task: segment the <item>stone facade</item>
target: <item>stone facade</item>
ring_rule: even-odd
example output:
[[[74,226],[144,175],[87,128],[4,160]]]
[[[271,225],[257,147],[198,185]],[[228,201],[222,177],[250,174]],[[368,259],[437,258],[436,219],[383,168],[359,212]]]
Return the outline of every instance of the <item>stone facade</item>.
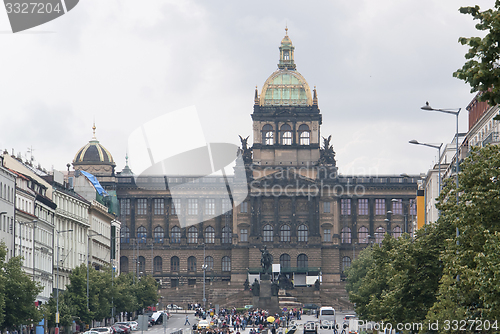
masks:
[[[294,48],[289,37],[285,36],[281,44],[279,68],[266,81],[260,94],[256,88],[254,110],[252,114],[254,142],[252,147],[248,147],[244,138],[240,150],[244,163],[236,164],[234,175],[247,175],[248,196],[241,204],[224,201],[223,193],[237,182],[234,176],[205,178],[172,176],[134,176],[128,167],[116,175],[116,190],[121,209],[119,218],[122,224],[120,268],[122,272],[151,273],[166,288],[182,285],[194,285],[203,281],[203,263],[205,258],[207,282],[224,281],[241,286],[248,277],[251,281],[260,271],[261,250],[265,245],[273,257],[273,264],[280,264],[281,271],[299,286],[311,285],[319,276],[324,284],[336,284],[344,278],[344,270],[354,260],[361,249],[372,243],[381,241],[386,232],[399,236],[403,231],[412,232],[415,215],[415,201],[418,177],[398,176],[343,176],[338,174],[331,138],[319,135],[322,122],[316,89],[311,90],[303,77],[296,70],[294,59]],[[182,197],[175,199],[169,189],[181,185]],[[215,186],[226,183],[227,187]]]

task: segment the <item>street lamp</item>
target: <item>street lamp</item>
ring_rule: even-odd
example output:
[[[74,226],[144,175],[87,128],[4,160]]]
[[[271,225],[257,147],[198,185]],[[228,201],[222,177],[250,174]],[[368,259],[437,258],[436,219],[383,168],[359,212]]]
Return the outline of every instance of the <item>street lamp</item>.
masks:
[[[459,169],[458,144],[458,126],[459,114],[462,108],[440,109],[432,108],[427,101],[425,106],[421,107],[422,110],[431,111],[436,111],[454,115],[456,116],[456,133],[455,137],[456,143],[456,153],[455,157],[456,161],[456,169],[455,173],[456,179],[456,201],[458,207],[459,200],[459,196],[458,192],[459,184],[458,173]],[[457,241],[458,243],[459,230],[457,225],[456,231]]]
[[[203,252],[204,250],[203,257],[203,263],[202,267],[203,271],[203,308],[205,311],[206,307],[206,277],[206,268],[207,270],[206,258],[205,254],[206,250],[206,245],[207,244],[203,243]]]
[[[71,228],[70,230],[56,231],[57,233],[57,265],[56,286],[56,330],[55,334],[59,334],[59,260],[59,237],[60,233],[72,232],[73,231]]]
[[[90,238],[96,236],[101,236],[104,234],[100,233],[97,233],[93,234],[88,234],[88,243],[87,248],[88,246],[87,253],[87,293],[87,297],[86,295],[87,301],[87,310],[90,311],[89,306],[89,270],[90,246]]]
[[[440,164],[441,158],[441,148],[443,144],[444,143],[439,144],[439,146],[437,145],[426,143],[421,143],[416,140],[410,140],[409,143],[412,144],[425,146],[433,148],[438,149],[438,196],[439,196],[441,189],[441,162]]]

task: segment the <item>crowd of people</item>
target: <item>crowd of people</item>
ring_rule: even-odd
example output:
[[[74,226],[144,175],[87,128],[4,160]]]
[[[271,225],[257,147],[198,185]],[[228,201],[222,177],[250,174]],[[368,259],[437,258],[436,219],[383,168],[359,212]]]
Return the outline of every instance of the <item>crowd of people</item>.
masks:
[[[262,333],[263,329],[268,328],[272,334],[274,334],[282,328],[288,327],[292,320],[301,320],[302,309],[292,309],[280,312],[282,314],[271,314],[267,311],[258,309],[250,310],[240,313],[234,308],[230,310],[226,309],[222,309],[216,314],[214,309],[205,310],[199,307],[194,310],[196,310],[195,315],[202,319],[207,319],[210,324],[209,328],[200,330],[202,333],[211,334],[239,334],[246,329],[249,329],[250,334]],[[193,329],[197,330],[196,325],[193,325]]]

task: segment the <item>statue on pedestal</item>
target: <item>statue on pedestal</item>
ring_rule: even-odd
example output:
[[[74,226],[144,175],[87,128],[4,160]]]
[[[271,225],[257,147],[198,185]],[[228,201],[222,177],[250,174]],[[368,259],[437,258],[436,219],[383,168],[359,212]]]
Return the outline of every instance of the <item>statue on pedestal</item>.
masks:
[[[261,261],[261,265],[263,269],[263,273],[265,274],[269,272],[272,264],[272,257],[268,250],[267,251],[267,246],[265,246],[263,247],[265,248],[260,250],[262,254]]]

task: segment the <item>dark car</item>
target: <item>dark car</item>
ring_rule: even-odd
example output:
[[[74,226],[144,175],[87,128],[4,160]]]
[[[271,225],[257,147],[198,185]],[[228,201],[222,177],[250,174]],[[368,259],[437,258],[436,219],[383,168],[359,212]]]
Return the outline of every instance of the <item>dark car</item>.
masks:
[[[318,329],[316,325],[318,324],[309,320],[304,326],[303,333],[306,334],[318,334]]]
[[[304,304],[303,307],[303,309],[315,309],[313,310],[319,309],[319,306],[315,304]]]

